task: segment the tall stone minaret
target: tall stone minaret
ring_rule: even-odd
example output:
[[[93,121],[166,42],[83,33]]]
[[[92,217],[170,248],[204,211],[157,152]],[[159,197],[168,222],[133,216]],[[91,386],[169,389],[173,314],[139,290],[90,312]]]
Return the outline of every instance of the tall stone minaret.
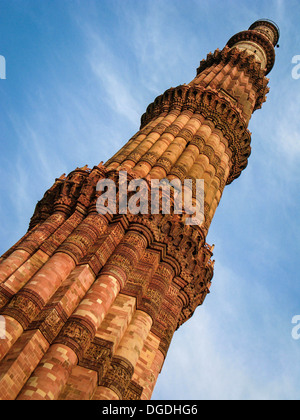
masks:
[[[246,167],[250,152],[250,133],[247,128],[252,113],[262,105],[268,91],[266,76],[273,67],[279,34],[277,26],[268,20],[261,20],[231,38],[223,50],[217,50],[200,63],[196,77],[190,83],[169,89],[149,106],[142,117],[140,130],[107,162],[92,168],[77,168],[67,176],[61,175],[38,203],[26,235],[0,258],[0,326],[0,398],[7,399],[150,399],[175,330],[190,318],[209,292],[213,274],[212,247],[206,244],[206,235],[225,187],[238,177]],[[119,186],[120,174],[127,173],[127,182],[142,178],[150,189],[152,179],[175,181],[193,180],[192,195],[196,201],[195,182],[204,179],[204,219],[201,224],[186,224],[186,214],[177,214],[171,204],[170,214],[133,214],[129,212],[101,213],[96,205],[101,193],[97,187],[99,180],[112,180]]]

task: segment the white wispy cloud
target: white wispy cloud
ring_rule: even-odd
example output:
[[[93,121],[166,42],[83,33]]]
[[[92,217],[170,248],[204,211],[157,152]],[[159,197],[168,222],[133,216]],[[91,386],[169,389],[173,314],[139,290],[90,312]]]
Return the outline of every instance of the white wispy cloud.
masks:
[[[100,36],[94,33],[89,35],[88,45],[90,49],[87,53],[88,63],[94,75],[94,80],[96,83],[95,89],[97,85],[101,87],[102,95],[101,100],[106,102],[110,106],[111,112],[122,115],[123,116],[138,127],[140,116],[141,107],[136,100],[134,96],[135,90],[130,88],[130,79],[123,74],[124,67],[118,57],[112,54],[108,47],[101,41]]]
[[[243,278],[235,271],[219,264],[218,271],[218,279],[212,287],[212,294],[207,297],[202,307],[198,308],[192,319],[176,332],[164,366],[153,395],[154,400],[167,398],[185,400],[221,399],[225,400],[240,399],[292,399],[297,397],[297,384],[293,378],[295,365],[286,361],[287,353],[294,361],[298,352],[297,343],[291,339],[291,324],[288,314],[279,314],[275,299],[272,296],[272,289],[268,290],[262,279],[252,279],[252,291],[246,286],[250,279]],[[279,369],[274,371],[274,364]]]

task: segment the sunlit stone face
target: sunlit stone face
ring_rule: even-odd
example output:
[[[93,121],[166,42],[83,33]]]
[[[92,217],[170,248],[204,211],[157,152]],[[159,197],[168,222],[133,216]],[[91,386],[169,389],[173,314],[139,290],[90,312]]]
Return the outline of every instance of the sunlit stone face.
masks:
[[[265,52],[263,48],[258,44],[252,41],[243,40],[235,44],[233,47],[237,47],[242,50],[246,50],[254,55],[257,62],[258,61],[261,65],[262,69],[265,69],[267,64],[267,57]]]

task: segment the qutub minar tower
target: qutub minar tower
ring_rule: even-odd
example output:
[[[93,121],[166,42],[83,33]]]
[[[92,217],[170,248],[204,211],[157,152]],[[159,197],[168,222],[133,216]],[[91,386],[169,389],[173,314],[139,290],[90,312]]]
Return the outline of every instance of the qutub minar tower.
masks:
[[[269,90],[266,76],[273,67],[279,34],[277,26],[269,20],[261,20],[231,38],[223,50],[217,50],[200,63],[196,77],[190,83],[169,89],[150,105],[142,117],[140,130],[107,162],[92,168],[77,168],[67,176],[61,175],[38,203],[25,236],[0,258],[0,312],[6,335],[0,339],[0,399],[14,399],[85,400],[150,399],[175,331],[190,318],[209,292],[213,274],[212,247],[206,243],[206,235],[225,187],[237,178],[246,167],[250,152],[251,135],[247,128],[252,113],[261,107]],[[100,179],[109,178],[117,182],[120,171],[127,171],[128,180],[144,178],[150,185],[150,179],[204,180],[204,222],[200,225],[185,224],[186,214],[113,214],[98,214],[96,203],[99,192],[95,188]]]

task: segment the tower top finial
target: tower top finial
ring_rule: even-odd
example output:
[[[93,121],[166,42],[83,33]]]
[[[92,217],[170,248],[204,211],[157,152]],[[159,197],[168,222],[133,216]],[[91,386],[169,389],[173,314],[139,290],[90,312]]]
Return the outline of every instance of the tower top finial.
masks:
[[[273,46],[276,46],[278,42],[280,35],[280,31],[278,25],[274,22],[268,19],[260,19],[256,21],[249,27],[249,30],[255,30],[263,34],[272,42]]]
[[[277,44],[280,35],[278,26],[270,20],[266,19],[261,19],[254,22],[249,28],[249,29],[238,33],[231,37],[227,44],[231,48],[237,47],[240,49],[245,50],[254,55],[256,60],[261,63],[261,67],[265,70],[267,75],[273,67],[275,60],[275,53],[274,48]]]

